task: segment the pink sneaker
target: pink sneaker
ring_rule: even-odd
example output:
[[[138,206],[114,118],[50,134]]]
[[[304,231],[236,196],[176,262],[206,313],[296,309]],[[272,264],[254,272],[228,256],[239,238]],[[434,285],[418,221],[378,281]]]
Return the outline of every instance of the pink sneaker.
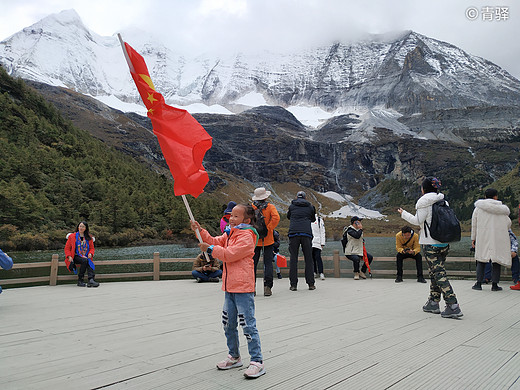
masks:
[[[244,373],[245,378],[251,378],[253,379],[258,377],[266,373],[263,363],[255,362],[251,361],[249,366]]]
[[[226,370],[243,366],[243,364],[240,357],[234,358],[230,355],[228,355],[228,357],[224,360],[218,363],[217,363],[216,367],[220,370]]]

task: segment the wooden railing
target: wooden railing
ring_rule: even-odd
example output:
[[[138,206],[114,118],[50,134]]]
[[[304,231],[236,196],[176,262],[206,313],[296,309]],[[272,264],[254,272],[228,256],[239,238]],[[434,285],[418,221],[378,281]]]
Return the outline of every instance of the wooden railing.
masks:
[[[96,261],[96,267],[106,265],[133,265],[152,264],[152,271],[113,273],[96,273],[96,279],[103,280],[142,278],[152,278],[155,282],[166,276],[191,277],[191,270],[167,271],[161,271],[161,264],[176,263],[186,263],[191,265],[195,258],[160,258],[159,252],[155,252],[152,259],[101,260]],[[72,281],[77,280],[77,276],[73,274],[59,275],[58,271],[60,267],[65,268],[64,262],[59,262],[58,254],[53,254],[50,262],[24,263],[15,263],[12,269],[50,268],[50,274],[46,276],[28,277],[5,279],[0,280],[0,285],[11,285],[43,283],[48,283],[52,286],[57,285],[59,281]],[[449,277],[472,278],[476,277],[474,257],[448,257],[446,263]],[[325,276],[339,278],[343,275],[352,275],[352,263],[342,255],[340,256],[339,251],[335,250],[332,256],[323,256],[324,263],[332,263],[333,267],[324,269]],[[371,268],[373,276],[382,275],[396,275],[395,257],[374,257]],[[468,264],[468,270],[451,270],[453,264]],[[416,275],[415,263],[411,260],[414,269],[404,269],[404,275]],[[303,258],[299,257],[299,273],[303,275]],[[502,275],[510,275],[510,270],[503,267]],[[288,276],[288,268],[282,268],[282,275]],[[425,274],[427,278],[427,267],[424,263]],[[0,271],[5,275],[11,271]]]

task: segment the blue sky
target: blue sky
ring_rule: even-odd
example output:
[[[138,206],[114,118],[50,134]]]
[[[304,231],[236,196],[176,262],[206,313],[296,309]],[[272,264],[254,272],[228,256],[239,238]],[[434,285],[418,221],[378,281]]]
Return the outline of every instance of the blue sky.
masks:
[[[347,42],[367,33],[383,33],[391,31],[410,30],[453,44],[472,54],[483,57],[503,67],[516,77],[520,77],[520,3],[510,0],[401,0],[397,1],[379,0],[175,0],[88,0],[17,0],[3,3],[0,18],[0,41],[50,14],[72,8],[76,10],[86,25],[99,35],[111,35],[127,27],[136,27],[147,30],[183,50],[201,52],[207,49],[227,49],[270,48],[276,50],[287,48],[329,43],[334,40]],[[496,7],[507,7],[508,20],[496,20]],[[494,17],[490,21],[482,20],[483,15]],[[494,11],[489,14],[482,11]]]

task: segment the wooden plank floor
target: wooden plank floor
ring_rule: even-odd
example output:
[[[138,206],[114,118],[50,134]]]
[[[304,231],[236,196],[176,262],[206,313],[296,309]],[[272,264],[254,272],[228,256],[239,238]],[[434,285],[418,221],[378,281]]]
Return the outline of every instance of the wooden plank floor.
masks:
[[[472,291],[472,281],[456,280],[452,282],[464,314],[461,320],[444,319],[437,315],[422,312],[421,308],[427,298],[429,286],[406,278],[404,283],[396,284],[391,279],[353,280],[349,278],[318,280],[316,291],[309,291],[301,277],[298,292],[289,291],[289,281],[285,278],[275,281],[272,297],[257,296],[256,314],[267,374],[255,380],[246,380],[242,374],[249,360],[245,338],[239,330],[245,367],[224,372],[217,371],[214,364],[226,356],[226,344],[220,321],[223,293],[216,283],[198,284],[190,280],[104,283],[97,289],[80,288],[73,285],[8,289],[0,296],[0,386],[1,390],[22,389],[284,389],[520,389],[520,292],[509,290],[510,282],[503,281],[504,292],[491,292],[488,285],[481,291]]]

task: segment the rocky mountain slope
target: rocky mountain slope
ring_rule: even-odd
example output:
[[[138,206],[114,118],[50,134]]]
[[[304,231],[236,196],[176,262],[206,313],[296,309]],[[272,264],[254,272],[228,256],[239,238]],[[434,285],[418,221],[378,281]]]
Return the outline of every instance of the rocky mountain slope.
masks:
[[[321,192],[332,191],[360,196],[375,189],[389,179],[409,183],[411,203],[417,196],[415,180],[425,175],[440,175],[452,197],[466,201],[468,193],[491,183],[511,171],[520,161],[520,138],[517,131],[505,132],[491,141],[477,136],[467,138],[464,144],[438,140],[431,140],[396,135],[387,129],[379,128],[373,130],[376,137],[372,143],[325,142],[319,138],[329,137],[326,127],[317,132],[306,129],[291,113],[280,107],[261,106],[235,115],[195,114],[196,118],[213,138],[213,146],[206,155],[204,165],[210,173],[210,183],[206,189],[212,192],[229,191],[226,185],[241,181],[245,183],[294,183]],[[38,89],[59,108],[63,115],[75,124],[110,145],[147,163],[152,169],[165,172],[167,168],[161,155],[149,119],[136,115],[128,115],[103,105],[94,99],[61,88],[33,82],[32,86]],[[376,196],[371,200],[365,197],[366,204],[379,209],[392,206],[388,198]],[[493,115],[500,116],[505,110],[495,108]],[[407,190],[404,186],[401,192],[406,194]]]

